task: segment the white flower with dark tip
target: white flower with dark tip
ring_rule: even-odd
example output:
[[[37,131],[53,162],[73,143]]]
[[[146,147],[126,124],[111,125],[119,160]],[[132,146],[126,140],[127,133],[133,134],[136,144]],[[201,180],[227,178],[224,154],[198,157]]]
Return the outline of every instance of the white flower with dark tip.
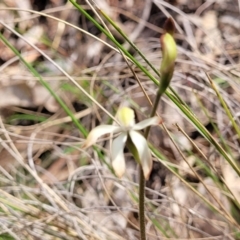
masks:
[[[137,160],[141,164],[144,174],[145,179],[148,179],[152,169],[152,159],[151,152],[149,148],[146,140],[141,133],[137,130],[141,130],[151,125],[158,125],[163,121],[158,117],[153,117],[142,121],[136,124],[135,121],[134,111],[127,107],[123,107],[118,110],[117,114],[117,118],[121,126],[109,125],[100,125],[91,130],[83,146],[85,148],[95,144],[98,138],[106,134],[115,133],[120,134],[113,140],[111,150],[112,165],[115,172],[118,177],[122,177],[125,171],[124,146],[129,140],[134,147],[137,155]]]

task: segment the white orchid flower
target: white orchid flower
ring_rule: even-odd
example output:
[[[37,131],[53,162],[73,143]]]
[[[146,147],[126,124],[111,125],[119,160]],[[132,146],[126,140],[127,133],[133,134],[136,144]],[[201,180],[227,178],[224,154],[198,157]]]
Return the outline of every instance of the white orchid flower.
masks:
[[[111,149],[112,165],[115,172],[118,177],[122,177],[125,171],[124,147],[128,140],[134,146],[137,156],[134,156],[141,165],[143,170],[145,179],[148,180],[150,174],[152,169],[152,159],[151,152],[149,148],[146,139],[137,131],[147,127],[151,125],[158,125],[163,121],[158,117],[153,117],[142,121],[136,124],[135,121],[134,111],[127,107],[123,107],[118,110],[117,114],[117,118],[121,126],[109,125],[100,125],[91,130],[83,146],[85,148],[95,144],[98,138],[106,134],[115,133],[121,133],[113,140]]]

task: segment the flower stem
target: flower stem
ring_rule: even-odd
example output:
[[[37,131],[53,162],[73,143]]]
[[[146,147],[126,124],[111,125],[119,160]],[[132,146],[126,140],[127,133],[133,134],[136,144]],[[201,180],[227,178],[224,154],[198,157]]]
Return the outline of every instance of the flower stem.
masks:
[[[139,214],[140,232],[140,239],[142,240],[146,240],[145,223],[145,189],[145,180],[143,170],[141,166],[139,168]]]
[[[160,69],[161,76],[160,79],[159,86],[155,100],[152,109],[150,118],[155,116],[157,108],[160,101],[161,97],[168,87],[172,78],[174,70],[174,66],[177,55],[177,49],[175,41],[173,35],[175,27],[173,19],[169,18],[166,22],[164,28],[166,32],[162,35],[160,39],[162,47],[162,55],[163,57]],[[145,198],[145,180],[142,167],[140,167],[139,176],[139,211],[140,233],[140,240],[146,240],[145,223],[145,206],[144,202]],[[145,129],[144,136],[147,141],[150,130],[150,125]]]
[[[141,166],[140,165],[139,172],[139,214],[140,232],[140,239],[142,240],[146,240],[145,223],[145,180],[143,170]],[[158,105],[159,102],[163,93],[159,89],[157,93],[151,113],[150,117],[152,117],[155,115]],[[149,126],[145,129],[144,136],[147,140],[150,130],[150,126]]]
[[[156,96],[153,107],[152,108],[151,114],[150,117],[154,117],[156,113],[157,108],[161,98],[161,97],[163,93],[159,90],[161,89],[159,89]],[[148,126],[145,130],[144,135],[144,136],[147,140],[149,134],[150,128],[152,126]]]

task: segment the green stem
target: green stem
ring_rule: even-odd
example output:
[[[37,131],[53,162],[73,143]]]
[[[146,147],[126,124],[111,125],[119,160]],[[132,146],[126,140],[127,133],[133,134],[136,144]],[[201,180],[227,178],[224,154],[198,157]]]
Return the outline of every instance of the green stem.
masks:
[[[146,240],[145,223],[145,180],[143,170],[140,164],[139,171],[139,215],[140,233],[140,239],[142,240]]]
[[[139,172],[139,214],[140,232],[140,239],[142,240],[146,240],[145,223],[145,180],[143,170],[141,166],[140,165]],[[150,117],[153,117],[155,114],[159,103],[162,95],[163,94],[159,89],[157,93],[151,113]],[[144,136],[147,140],[150,130],[150,126],[146,128],[144,135]]]
[[[160,90],[160,88],[157,93],[157,95],[154,102],[151,113],[150,117],[154,117],[154,116],[156,113],[157,108],[161,98],[162,94],[163,94]],[[152,126],[148,126],[145,130],[144,136],[147,140],[149,134],[150,128]]]

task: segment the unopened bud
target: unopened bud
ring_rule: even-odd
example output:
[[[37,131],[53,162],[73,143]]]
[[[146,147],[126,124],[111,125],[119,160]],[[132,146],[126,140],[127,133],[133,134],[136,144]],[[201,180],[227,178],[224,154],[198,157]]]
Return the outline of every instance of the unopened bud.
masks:
[[[159,89],[161,93],[164,93],[167,88],[169,85],[173,74],[175,62],[177,55],[177,49],[175,41],[173,37],[174,27],[173,29],[172,23],[173,25],[173,20],[167,20],[168,24],[166,24],[166,30],[167,32],[162,35],[160,39],[160,40],[162,47],[162,61],[160,69],[161,77],[161,79]]]

